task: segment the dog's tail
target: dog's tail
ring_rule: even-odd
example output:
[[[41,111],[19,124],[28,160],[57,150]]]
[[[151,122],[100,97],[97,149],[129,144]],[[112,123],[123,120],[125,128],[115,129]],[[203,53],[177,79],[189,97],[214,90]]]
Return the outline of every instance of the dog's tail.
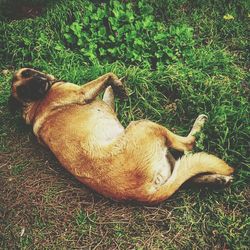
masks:
[[[226,175],[231,175],[235,170],[229,166],[222,160],[213,155],[202,152],[197,154],[183,156],[183,157],[176,161],[174,169],[171,176],[169,178],[154,194],[150,195],[148,202],[151,203],[157,203],[164,200],[168,198],[186,181],[192,177],[198,174],[204,173],[208,173]]]

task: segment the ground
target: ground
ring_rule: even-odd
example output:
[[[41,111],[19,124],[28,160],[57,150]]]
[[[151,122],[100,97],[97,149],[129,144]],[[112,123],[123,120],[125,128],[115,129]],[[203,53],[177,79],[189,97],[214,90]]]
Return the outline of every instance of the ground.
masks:
[[[95,45],[100,46],[101,39],[95,39],[94,35],[97,31],[90,32],[81,26],[86,20],[86,16],[96,24],[101,25],[102,12],[98,8],[105,8],[105,3],[109,4],[109,12],[113,8],[122,12],[122,7],[114,2],[122,2],[125,6],[129,1],[92,1],[96,9],[90,9],[90,1],[45,1],[25,0],[23,6],[35,6],[39,3],[39,11],[31,14],[20,10],[22,21],[10,10],[15,7],[15,2],[1,1],[0,26],[0,180],[0,248],[5,249],[160,249],[247,249],[250,244],[250,236],[249,202],[250,198],[248,149],[249,145],[249,48],[247,30],[249,24],[250,7],[248,1],[162,1],[137,1],[131,1],[133,8],[142,8],[145,15],[138,19],[138,25],[151,25],[151,32],[160,26],[168,36],[156,44],[152,44],[153,39],[144,32],[142,41],[137,37],[130,43],[132,54],[113,51],[106,55],[106,50],[91,54]],[[121,77],[125,76],[126,82],[130,95],[128,100],[116,100],[116,106],[121,122],[126,125],[133,120],[145,118],[162,124],[181,135],[186,135],[198,114],[205,113],[209,118],[203,131],[199,136],[195,151],[204,151],[212,153],[223,159],[235,168],[234,180],[231,186],[225,189],[216,189],[184,185],[173,197],[157,206],[149,207],[133,203],[119,203],[100,196],[80,183],[62,168],[53,155],[45,148],[37,143],[31,129],[22,122],[19,114],[12,115],[8,110],[8,99],[12,75],[15,70],[24,66],[31,66],[77,84],[82,84],[107,72],[112,71]],[[114,44],[107,41],[101,45],[107,50],[116,46],[123,49],[118,33],[114,32],[116,39]],[[167,54],[163,55],[154,49],[168,47]],[[127,12],[123,13],[130,21],[136,17],[136,10],[133,17]],[[152,10],[154,17],[149,24],[146,18]],[[129,32],[132,25],[125,25]],[[147,47],[142,48],[144,41]],[[88,34],[87,38],[81,34]],[[89,39],[87,44],[84,39]]]

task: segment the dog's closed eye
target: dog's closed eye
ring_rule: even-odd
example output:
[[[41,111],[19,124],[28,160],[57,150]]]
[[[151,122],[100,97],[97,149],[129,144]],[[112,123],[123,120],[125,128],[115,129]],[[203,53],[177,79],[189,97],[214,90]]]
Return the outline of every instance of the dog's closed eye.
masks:
[[[25,70],[21,73],[22,77],[27,78],[31,77],[32,73],[32,71],[28,69],[26,70]]]

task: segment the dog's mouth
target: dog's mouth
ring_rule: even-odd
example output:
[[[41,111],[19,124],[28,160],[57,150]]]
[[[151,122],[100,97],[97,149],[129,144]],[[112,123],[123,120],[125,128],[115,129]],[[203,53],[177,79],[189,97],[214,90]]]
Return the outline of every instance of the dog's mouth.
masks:
[[[46,81],[45,83],[44,81],[44,87],[43,87],[45,92],[47,92],[51,86],[52,85],[48,82],[50,81]]]
[[[64,83],[65,81],[61,79],[55,79],[51,81],[51,85],[55,85],[53,84],[60,82]]]

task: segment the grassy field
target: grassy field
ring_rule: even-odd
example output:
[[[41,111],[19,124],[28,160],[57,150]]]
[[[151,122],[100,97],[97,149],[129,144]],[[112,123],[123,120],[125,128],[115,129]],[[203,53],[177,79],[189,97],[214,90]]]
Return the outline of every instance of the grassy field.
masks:
[[[71,1],[27,1],[23,4],[42,3],[44,10],[41,16],[32,19],[14,20],[11,15],[12,10],[7,1],[0,1],[0,122],[0,249],[189,249],[250,249],[250,228],[249,205],[250,196],[249,139],[249,100],[250,92],[249,79],[249,39],[248,32],[250,17],[250,7],[247,0],[233,1],[174,0],[164,1],[131,1],[132,5],[128,7],[128,1],[102,1],[92,1],[93,5],[88,1],[79,0]],[[30,128],[24,125],[19,115],[13,116],[8,112],[8,99],[12,75],[15,70],[24,66],[34,67],[74,83],[83,84],[107,72],[112,71],[121,77],[125,76],[130,95],[127,101],[117,101],[116,106],[122,123],[126,125],[133,120],[144,118],[159,122],[181,135],[185,135],[198,114],[205,113],[209,118],[195,150],[210,152],[222,158],[235,168],[234,180],[231,186],[225,189],[216,189],[184,186],[170,199],[155,207],[149,207],[131,203],[118,203],[100,196],[82,185],[63,169],[49,151],[38,144]],[[130,37],[124,37],[125,33],[134,35]],[[101,26],[108,27],[104,32]],[[105,24],[108,19],[109,25]]]

